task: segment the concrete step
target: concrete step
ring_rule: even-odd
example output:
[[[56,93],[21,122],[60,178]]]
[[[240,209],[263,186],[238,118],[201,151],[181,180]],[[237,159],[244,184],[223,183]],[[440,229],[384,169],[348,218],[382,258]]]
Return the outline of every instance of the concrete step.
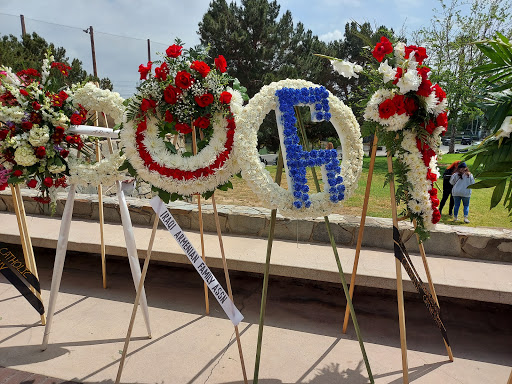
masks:
[[[506,262],[473,260],[455,257],[428,256],[428,261],[437,294],[446,297],[467,299],[493,303],[512,304],[512,264]],[[331,247],[326,244],[274,240],[270,270],[272,275],[337,283],[340,279]],[[395,258],[391,251],[372,248],[363,248],[361,252],[356,282],[357,286],[396,290],[395,267]],[[239,271],[262,274],[264,270],[267,244],[267,240],[262,238],[231,235],[222,235],[229,269]],[[99,225],[97,221],[73,220],[71,226],[68,250],[92,253],[100,253],[100,242]],[[35,216],[29,215],[27,221],[33,246],[56,249],[61,219],[44,216]],[[151,260],[187,264],[188,260],[178,245],[167,230],[158,228]],[[122,225],[106,223],[105,228],[106,254],[120,256],[127,256]],[[16,217],[13,213],[0,212],[0,241],[16,244],[20,242]],[[222,261],[217,234],[205,233],[205,252],[208,266],[222,269]],[[145,257],[151,231],[150,226],[135,226],[134,231],[140,259]],[[350,281],[355,252],[353,247],[339,246],[338,250],[347,281]],[[425,283],[426,279],[420,255],[411,254],[413,262]],[[200,236],[198,232],[187,231],[187,236],[200,253]],[[416,290],[404,272],[404,290],[411,292]]]

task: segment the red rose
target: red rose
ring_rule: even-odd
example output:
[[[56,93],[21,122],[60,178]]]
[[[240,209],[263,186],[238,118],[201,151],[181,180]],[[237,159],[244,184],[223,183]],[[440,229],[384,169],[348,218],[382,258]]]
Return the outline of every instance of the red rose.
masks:
[[[60,151],[60,155],[62,158],[66,158],[69,154],[69,151],[64,149]]]
[[[434,122],[433,120],[429,120],[425,128],[428,133],[430,134],[434,133],[433,132],[437,126]]]
[[[232,98],[232,94],[229,92],[226,91],[222,92],[219,99],[222,104],[229,104]]]
[[[191,86],[193,81],[189,72],[183,71],[179,71],[181,72],[178,72],[175,78],[175,82],[176,86],[182,89],[187,89]]]
[[[32,104],[32,108],[35,110],[39,110],[41,107],[41,106],[38,102],[34,101]]]
[[[9,132],[9,130],[7,129],[2,129],[4,130],[0,130],[0,141],[5,139],[7,136]]]
[[[432,188],[429,192],[430,195],[433,196],[437,196],[438,192],[439,191],[435,188]]]
[[[428,73],[430,72],[430,68],[426,67],[421,67],[417,69],[418,74],[422,77],[422,80],[424,80],[428,79]]]
[[[178,88],[176,88],[170,84],[171,85],[168,85],[164,91],[164,97],[165,101],[169,104],[174,104],[177,102],[177,98],[180,93],[181,95],[181,90]]]
[[[65,128],[61,126],[57,126],[56,128],[55,126],[55,133],[61,136],[64,134],[65,130]]]
[[[82,122],[82,116],[80,114],[76,113],[75,113],[70,117],[70,121],[72,125],[80,125]]]
[[[47,177],[43,180],[43,184],[47,187],[49,188],[53,186],[53,179],[51,177]]]
[[[179,132],[183,134],[187,134],[193,131],[192,130],[192,129],[188,124],[184,123],[176,123],[175,125],[175,129]]]
[[[373,56],[380,62],[382,62],[386,54],[389,54],[393,52],[393,47],[391,43],[386,37],[382,36],[380,42],[376,44],[376,45],[372,53]]]
[[[167,64],[167,63],[164,62],[160,67],[156,67],[155,70],[155,76],[158,80],[163,81],[165,81],[169,73],[169,68]]]
[[[173,116],[169,110],[166,110],[165,115],[165,121],[169,123],[173,122],[174,119]]]
[[[213,95],[208,93],[207,93],[200,96],[195,96],[194,98],[197,104],[201,107],[205,107],[213,103],[214,99]]]
[[[142,99],[141,105],[140,107],[141,111],[145,112],[149,110],[154,110],[156,107],[156,101],[149,99],[144,99],[146,98]]]
[[[435,92],[437,99],[438,97],[439,102],[442,102],[446,97],[446,92],[437,84],[436,84],[432,87]]]
[[[395,95],[392,100],[395,105],[396,109],[396,113],[399,115],[406,113],[405,100],[405,96],[403,95]]]
[[[45,157],[46,153],[46,150],[44,146],[40,146],[36,148],[35,154],[37,158],[41,158]]]
[[[14,177],[18,177],[22,176],[23,172],[20,170],[16,170],[12,173]]]
[[[380,118],[387,119],[392,116],[396,113],[396,107],[392,100],[388,99],[384,100],[379,106],[379,114]]]
[[[206,117],[198,117],[193,123],[193,125],[202,129],[204,129],[208,128],[210,124],[210,120]]]
[[[437,181],[437,177],[436,174],[432,173],[429,168],[427,175],[427,179],[433,182]]]
[[[147,66],[141,65],[143,64],[139,65],[138,73],[139,72],[140,74],[140,80],[146,80],[147,78],[148,73],[150,73],[152,65],[152,63],[150,60],[147,64]]]
[[[438,198],[433,196],[431,197],[432,207],[433,208],[437,208],[439,206],[440,202]]]
[[[441,126],[447,128],[448,126],[448,122],[447,113],[442,113],[437,116],[436,121],[437,126]]]
[[[418,109],[418,105],[414,98],[405,98],[405,101],[404,101],[406,113],[408,116],[412,116]]]
[[[210,71],[210,68],[205,62],[201,61],[194,61],[190,67],[190,68],[199,72],[203,78],[207,76],[207,75]]]
[[[35,188],[37,185],[37,181],[35,179],[31,179],[31,180],[27,182],[27,187],[30,188]]]
[[[29,95],[29,94],[26,90],[22,89],[20,89],[20,94],[22,94],[24,96],[28,97]]]
[[[438,209],[435,209],[433,213],[432,219],[432,223],[435,224],[439,222],[441,218],[441,214]]]
[[[227,67],[227,63],[224,57],[225,56],[219,55],[218,57],[214,59],[214,62],[217,69],[222,73],[226,72]]]
[[[424,79],[420,85],[416,93],[417,95],[421,96],[428,97],[432,91],[431,89],[432,85],[431,81],[427,79]]]
[[[410,56],[410,54],[413,50],[415,53],[415,59],[417,63],[421,65],[426,58],[428,58],[427,54],[426,53],[426,49],[423,47],[419,47],[412,45],[410,46],[406,46],[405,49],[405,57],[407,60]]]
[[[23,129],[28,131],[28,130],[32,129],[33,125],[34,124],[29,121],[26,121],[21,123],[21,126]]]
[[[176,58],[182,54],[182,46],[181,46],[174,44],[170,46],[169,46],[166,51],[167,56],[171,57]]]

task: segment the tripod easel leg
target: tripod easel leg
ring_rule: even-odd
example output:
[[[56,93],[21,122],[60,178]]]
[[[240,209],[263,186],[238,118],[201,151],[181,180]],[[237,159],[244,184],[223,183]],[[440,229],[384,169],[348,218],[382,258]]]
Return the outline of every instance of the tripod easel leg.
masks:
[[[61,221],[59,236],[57,246],[52,278],[49,303],[47,312],[48,316],[43,338],[42,349],[43,351],[47,349],[56,303],[61,281],[66,253],[72,215],[75,195],[75,185],[71,184]]]
[[[408,372],[407,345],[406,342],[406,337],[405,314],[403,292],[402,269],[401,271],[402,266],[399,260],[395,258],[397,282],[397,288],[398,310],[399,319],[400,339],[402,359],[403,381],[404,384],[409,383]],[[392,210],[393,224],[398,229],[398,222],[396,202],[395,193],[394,176],[392,176],[389,181],[390,187],[391,206]],[[388,151],[387,157],[388,169],[388,173],[393,174],[393,167],[391,154]]]
[[[21,191],[19,185],[11,185],[11,192],[20,235],[20,240],[22,247],[26,266],[38,280],[38,275],[37,268],[32,245],[26,221],[26,216]],[[31,290],[42,303],[41,294],[31,287]],[[46,318],[45,314],[40,315],[42,325],[46,325]]]
[[[148,268],[152,250],[157,229],[159,221],[159,217],[155,213],[155,217],[154,221],[146,258],[143,267],[142,273],[137,287],[136,288],[136,295],[133,307],[130,321],[121,358],[115,383],[118,384],[120,381],[124,365],[131,336],[136,315],[138,306],[140,301],[141,295],[144,289],[144,284]]]
[[[212,202],[214,213],[215,218],[216,226],[223,263],[223,267],[225,276],[228,293],[230,299],[234,302],[230,280],[227,262],[225,255],[220,224],[219,218],[216,205],[215,196],[215,192],[212,196]],[[244,381],[245,384],[248,384],[247,377],[240,336],[238,326],[234,326],[235,330],[241,365]]]
[[[352,300],[355,287],[355,282],[362,243],[364,231],[365,222],[367,214],[368,205],[375,162],[377,148],[378,138],[376,134],[374,134],[373,143],[367,179],[365,194],[362,211],[360,225],[356,247],[355,255],[349,290],[349,295]],[[346,334],[350,313],[350,309],[347,302],[343,325],[342,332]]]

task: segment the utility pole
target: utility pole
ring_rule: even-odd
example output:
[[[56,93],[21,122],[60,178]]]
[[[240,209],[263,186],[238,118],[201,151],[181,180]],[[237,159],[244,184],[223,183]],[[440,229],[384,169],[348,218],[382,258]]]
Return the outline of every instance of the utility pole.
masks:
[[[84,32],[90,34],[91,48],[92,55],[93,71],[93,75],[96,77],[98,77],[97,73],[96,58],[95,54],[94,35],[93,28],[91,25],[88,29],[84,30]]]
[[[22,32],[22,36],[23,38],[26,34],[26,30],[25,25],[24,15],[20,15],[21,25]]]
[[[148,55],[148,62],[151,61],[150,43],[150,39],[147,39]]]

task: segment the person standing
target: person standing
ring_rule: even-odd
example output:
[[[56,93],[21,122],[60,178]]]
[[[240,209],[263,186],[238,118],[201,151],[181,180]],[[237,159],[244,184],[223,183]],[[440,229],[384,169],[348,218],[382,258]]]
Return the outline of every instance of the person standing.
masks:
[[[452,184],[450,184],[450,179],[453,173],[457,170],[457,166],[459,165],[460,161],[458,160],[454,162],[448,167],[447,167],[443,174],[443,195],[439,207],[440,214],[442,210],[449,197],[449,216],[452,217],[452,215],[454,204],[454,200],[452,194]]]
[[[463,204],[464,222],[469,223],[468,215],[469,213],[469,206],[470,198],[472,190],[468,187],[475,183],[474,177],[470,172],[465,162],[461,162],[457,167],[457,171],[453,173],[450,179],[450,183],[453,187],[452,189],[452,193],[454,200],[454,221],[458,220],[458,213],[461,201]]]

